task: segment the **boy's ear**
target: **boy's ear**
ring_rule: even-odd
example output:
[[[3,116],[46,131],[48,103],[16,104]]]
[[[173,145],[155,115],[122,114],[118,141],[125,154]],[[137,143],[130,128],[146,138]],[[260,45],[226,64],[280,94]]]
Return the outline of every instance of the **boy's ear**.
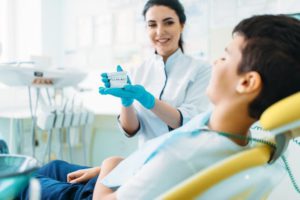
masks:
[[[242,75],[236,87],[236,91],[241,94],[246,93],[251,93],[260,90],[261,86],[262,86],[262,82],[260,74],[254,71],[246,73],[243,75]]]

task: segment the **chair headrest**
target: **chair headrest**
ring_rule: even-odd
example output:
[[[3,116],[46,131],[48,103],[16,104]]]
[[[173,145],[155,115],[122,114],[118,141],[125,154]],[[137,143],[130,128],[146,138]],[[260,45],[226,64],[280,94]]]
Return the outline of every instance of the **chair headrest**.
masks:
[[[277,129],[284,126],[286,130],[282,130],[282,132],[293,129],[293,128],[300,127],[300,92],[298,92],[294,94],[279,101],[271,106],[266,110],[265,110],[260,119],[260,123],[263,129],[273,131],[271,130]],[[288,127],[286,126],[289,125]]]

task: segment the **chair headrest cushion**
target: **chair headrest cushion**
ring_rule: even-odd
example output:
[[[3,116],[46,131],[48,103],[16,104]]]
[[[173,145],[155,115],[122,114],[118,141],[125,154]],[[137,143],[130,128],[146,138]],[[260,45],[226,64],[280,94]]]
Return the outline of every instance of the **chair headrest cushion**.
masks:
[[[268,130],[272,130],[293,122],[300,121],[300,92],[298,92],[294,94],[279,101],[271,106],[267,109],[265,110],[260,119],[260,123],[263,129]]]

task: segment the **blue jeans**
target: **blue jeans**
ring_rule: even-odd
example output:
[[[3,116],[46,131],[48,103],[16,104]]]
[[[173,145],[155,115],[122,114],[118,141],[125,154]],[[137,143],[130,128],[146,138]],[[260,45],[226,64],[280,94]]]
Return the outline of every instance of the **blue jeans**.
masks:
[[[67,174],[76,170],[88,168],[88,167],[70,164],[64,161],[56,160],[57,161],[52,161],[47,164],[38,170],[36,174],[36,178],[38,179],[41,185],[41,199],[44,200],[69,200],[67,199],[73,200],[92,199],[93,190],[97,180],[98,176],[91,179],[85,183],[77,183],[71,184],[67,182]],[[18,199],[24,200],[28,198],[28,187],[19,195]]]

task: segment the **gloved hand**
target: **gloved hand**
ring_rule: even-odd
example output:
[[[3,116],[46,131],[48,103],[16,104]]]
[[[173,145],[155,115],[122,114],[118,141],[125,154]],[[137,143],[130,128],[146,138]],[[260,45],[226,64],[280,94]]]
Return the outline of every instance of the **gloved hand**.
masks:
[[[133,85],[129,84],[125,86],[122,89],[118,88],[101,88],[99,91],[100,93],[105,95],[108,94],[122,98],[128,98],[135,99],[141,103],[144,107],[148,109],[152,109],[154,107],[155,103],[155,99],[153,95],[147,91],[146,91],[144,87],[140,85]]]
[[[123,89],[121,88],[110,88],[110,83],[108,78],[107,73],[103,73],[101,74],[102,80],[103,84],[104,82],[105,88],[101,87],[99,87],[99,93],[101,94],[105,94],[102,91],[109,88],[109,89],[114,91],[114,93],[119,93],[116,91],[120,91]],[[122,104],[124,107],[128,107],[131,106],[134,100],[133,98],[121,97],[123,96],[118,95],[110,94],[117,97],[120,97],[121,99]],[[117,72],[123,71],[123,70],[119,64],[117,67]],[[128,84],[131,84],[129,77],[128,79]]]
[[[147,91],[146,90],[142,85],[126,85],[124,88],[124,90],[130,92],[132,97],[141,103],[144,107],[148,109],[152,109],[155,105],[155,99],[153,95]]]

